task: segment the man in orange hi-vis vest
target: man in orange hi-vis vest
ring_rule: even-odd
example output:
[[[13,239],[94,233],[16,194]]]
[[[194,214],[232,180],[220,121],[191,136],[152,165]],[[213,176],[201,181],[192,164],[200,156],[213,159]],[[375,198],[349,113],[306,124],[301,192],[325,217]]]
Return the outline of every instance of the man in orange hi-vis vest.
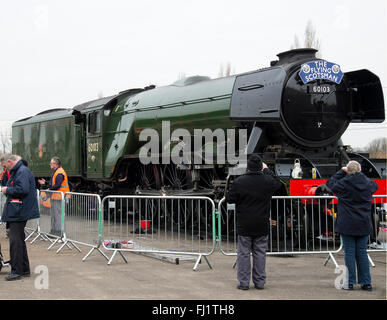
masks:
[[[49,182],[48,186],[48,190],[59,191],[63,193],[70,192],[68,177],[65,171],[61,165],[61,161],[59,157],[53,157],[50,162],[50,168],[54,171]],[[62,205],[61,201],[62,197],[59,193],[48,193],[50,197],[44,201],[47,201],[43,204],[47,207],[51,208],[51,230],[50,234],[57,236],[61,236],[61,225]],[[42,186],[46,185],[46,179],[39,179],[38,181]]]

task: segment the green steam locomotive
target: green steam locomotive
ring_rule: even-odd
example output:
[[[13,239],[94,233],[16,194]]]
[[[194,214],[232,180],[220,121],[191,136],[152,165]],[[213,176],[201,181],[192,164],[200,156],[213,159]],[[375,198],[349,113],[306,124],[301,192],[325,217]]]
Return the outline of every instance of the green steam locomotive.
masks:
[[[228,178],[243,171],[243,163],[219,162],[216,157],[219,146],[216,141],[202,143],[199,149],[192,147],[192,152],[180,163],[164,162],[163,156],[170,154],[175,146],[185,141],[183,136],[176,135],[174,139],[160,139],[156,161],[144,164],[140,157],[142,148],[148,141],[141,138],[141,133],[149,127],[163,137],[164,124],[168,122],[170,133],[180,128],[193,137],[198,129],[220,130],[224,132],[232,128],[238,137],[234,155],[258,153],[284,181],[284,187],[278,192],[282,195],[291,195],[289,187],[295,160],[301,165],[303,174],[297,181],[316,178],[322,181],[335,172],[344,160],[355,159],[361,162],[365,172],[369,177],[385,181],[385,175],[378,164],[363,155],[352,153],[341,142],[340,138],[351,122],[381,122],[385,120],[383,94],[379,78],[368,70],[361,70],[343,73],[338,65],[316,58],[314,49],[297,49],[278,54],[279,59],[272,62],[270,67],[232,76],[214,79],[202,76],[189,77],[167,86],[130,89],[108,97],[88,102],[69,108],[46,110],[36,115],[14,122],[12,128],[12,143],[13,153],[20,154],[26,160],[36,177],[50,177],[51,173],[48,164],[52,156],[59,156],[69,177],[72,191],[105,194],[168,194],[210,195],[221,198],[226,187]],[[192,161],[195,154],[201,154],[211,149],[215,159],[209,163]],[[240,142],[241,131],[246,133],[246,143]]]

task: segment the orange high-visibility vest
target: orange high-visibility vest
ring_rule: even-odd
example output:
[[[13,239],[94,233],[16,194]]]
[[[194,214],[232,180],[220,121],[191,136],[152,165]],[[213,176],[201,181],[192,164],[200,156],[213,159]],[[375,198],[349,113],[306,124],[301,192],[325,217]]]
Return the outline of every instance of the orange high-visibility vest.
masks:
[[[70,190],[68,182],[68,178],[66,173],[62,167],[59,167],[55,172],[53,177],[52,184],[55,185],[55,181],[58,174],[63,174],[64,178],[61,185],[59,189],[55,190],[56,191],[61,191],[64,195],[66,192],[70,192]],[[51,197],[52,199],[61,200],[61,198],[60,194],[56,193],[53,193]]]
[[[41,192],[40,197],[40,201],[41,205],[42,205],[47,208],[51,208],[51,206],[50,197],[47,197],[47,194],[45,192]]]

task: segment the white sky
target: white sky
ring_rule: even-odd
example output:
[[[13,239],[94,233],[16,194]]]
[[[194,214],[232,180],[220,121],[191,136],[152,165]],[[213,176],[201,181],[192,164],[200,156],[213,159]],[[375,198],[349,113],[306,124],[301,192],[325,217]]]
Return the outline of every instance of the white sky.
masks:
[[[196,75],[206,75],[216,79],[221,65],[230,62],[236,74],[268,66],[278,53],[289,50],[296,33],[302,42],[304,30],[308,20],[312,20],[321,43],[322,58],[339,64],[344,72],[366,68],[380,76],[385,91],[387,91],[387,1],[383,0],[329,0],[317,1],[199,0],[143,0],[139,1],[121,0],[104,1],[100,0],[0,0],[0,100],[1,112],[0,121],[13,121],[51,108],[70,107],[96,98],[99,93],[107,96],[129,88],[146,86],[150,84],[167,85],[175,81],[181,72],[187,76]],[[344,137],[344,142],[358,147],[364,146],[374,138],[387,135],[387,123],[379,125],[368,124],[352,125]]]

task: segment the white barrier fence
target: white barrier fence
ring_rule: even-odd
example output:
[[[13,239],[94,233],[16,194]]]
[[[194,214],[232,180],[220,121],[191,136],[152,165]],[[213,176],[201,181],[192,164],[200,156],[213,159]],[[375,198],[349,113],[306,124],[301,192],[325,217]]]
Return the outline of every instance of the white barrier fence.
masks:
[[[77,245],[89,246],[90,250],[83,259],[84,262],[95,249],[111,264],[117,253],[127,262],[124,253],[133,252],[162,257],[173,257],[178,260],[191,258],[196,260],[193,270],[197,270],[198,264],[203,257],[211,269],[208,257],[215,252],[217,245],[222,254],[236,257],[237,240],[235,206],[227,203],[222,198],[217,207],[213,200],[207,197],[161,196],[108,196],[101,201],[100,196],[92,194],[68,193],[64,195],[57,191],[42,190],[38,195],[41,218],[27,222],[26,231],[31,233],[27,236],[26,241],[36,235],[30,243],[34,243],[39,238],[50,242],[49,250],[56,244],[61,243],[58,253],[65,247],[81,250]],[[337,199],[333,197],[273,197],[271,205],[269,242],[267,255],[328,254],[325,264],[331,259],[337,265],[333,255],[342,249],[340,238],[335,231],[335,221],[337,213]],[[387,195],[374,196],[371,216],[373,229],[369,239],[369,252],[387,251],[386,207]],[[4,205],[6,197],[0,194],[0,206]],[[107,257],[106,252],[112,252],[111,258]]]
[[[324,265],[331,259],[337,267],[338,265],[332,254],[338,253],[342,248],[341,240],[335,231],[335,221],[337,214],[337,198],[331,196],[311,197],[287,197],[273,196],[271,205],[269,241],[267,252],[268,255],[286,255],[319,254],[325,253],[328,255]],[[225,255],[236,256],[237,252],[237,238],[235,206],[226,203],[224,198],[219,202],[218,209],[218,239],[220,251]],[[372,220],[373,230],[370,236],[369,247],[369,251],[386,251],[386,215],[385,204],[381,203],[386,200],[386,196],[374,196],[373,200],[372,215]],[[375,265],[369,257],[371,265]]]
[[[76,246],[76,243],[85,246],[91,247],[91,249],[83,259],[84,262],[95,249],[107,259],[109,258],[100,250],[102,238],[101,239],[102,231],[101,202],[100,196],[94,194],[90,194],[67,192],[64,196],[65,201],[63,234],[64,242],[62,246],[57,251],[58,254],[69,242],[80,252],[82,251]]]
[[[335,236],[334,223],[336,212],[335,201],[336,197],[294,197],[276,196],[272,198],[270,215],[269,220],[270,225],[267,255],[287,255],[314,254],[326,253],[337,264],[332,255],[338,252],[342,249],[340,238]],[[237,256],[237,237],[235,205],[226,204],[224,198],[219,202],[218,221],[218,237],[220,251],[225,255]]]
[[[126,263],[127,261],[122,252],[134,252],[154,255],[197,256],[193,270],[197,269],[199,263],[203,257],[210,268],[212,268],[207,258],[214,252],[216,243],[214,232],[215,203],[209,197],[159,196],[146,197],[140,196],[108,196],[103,199],[103,209],[105,217],[103,228],[103,245],[105,249],[113,252],[108,264],[112,262],[118,252]]]

